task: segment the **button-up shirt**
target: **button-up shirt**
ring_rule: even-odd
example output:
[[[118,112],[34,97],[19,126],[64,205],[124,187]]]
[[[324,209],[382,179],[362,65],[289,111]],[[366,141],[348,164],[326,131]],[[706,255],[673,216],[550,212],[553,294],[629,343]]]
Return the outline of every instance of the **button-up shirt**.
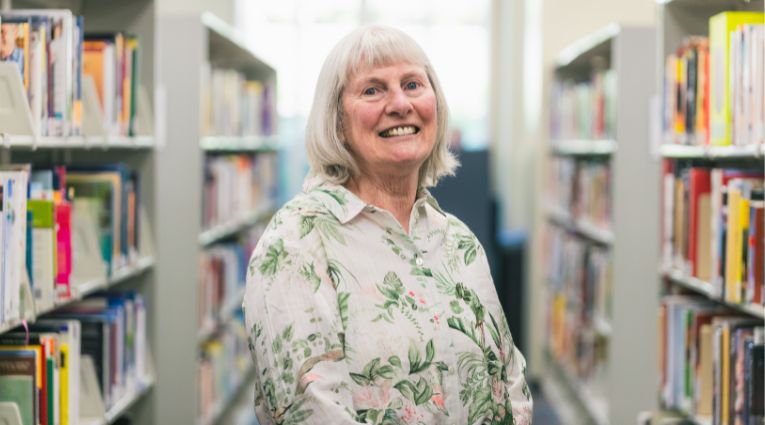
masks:
[[[472,232],[461,221],[443,211],[427,190],[421,190],[412,209],[408,234],[389,211],[367,204],[343,186],[324,181],[308,183],[304,190],[276,213],[249,260],[244,309],[251,353],[256,369],[256,412],[261,424],[531,424],[532,399],[524,378],[525,360],[515,347],[492,280],[484,251]]]

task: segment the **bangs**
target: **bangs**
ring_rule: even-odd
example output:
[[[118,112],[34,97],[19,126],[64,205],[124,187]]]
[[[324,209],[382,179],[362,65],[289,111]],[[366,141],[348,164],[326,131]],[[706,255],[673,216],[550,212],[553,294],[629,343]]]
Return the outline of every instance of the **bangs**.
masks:
[[[372,30],[364,32],[361,37],[357,38],[357,42],[348,49],[347,68],[342,78],[343,87],[348,81],[350,77],[354,75],[362,69],[401,63],[409,63],[427,68],[428,63],[426,55],[413,39],[402,32],[396,30],[390,31]]]

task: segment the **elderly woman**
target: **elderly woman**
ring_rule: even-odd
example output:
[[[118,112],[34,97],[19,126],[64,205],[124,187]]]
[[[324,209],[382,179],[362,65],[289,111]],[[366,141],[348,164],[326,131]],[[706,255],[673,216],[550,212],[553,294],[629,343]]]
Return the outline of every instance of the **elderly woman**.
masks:
[[[330,52],[321,71],[305,135],[311,171],[302,192],[277,212],[250,258],[244,307],[250,347],[257,372],[256,411],[261,424],[531,424],[532,400],[524,378],[525,360],[515,347],[492,281],[486,257],[476,237],[462,222],[442,210],[426,189],[457,166],[446,145],[447,105],[434,70],[420,47],[402,31],[381,27],[364,27],[347,36]]]

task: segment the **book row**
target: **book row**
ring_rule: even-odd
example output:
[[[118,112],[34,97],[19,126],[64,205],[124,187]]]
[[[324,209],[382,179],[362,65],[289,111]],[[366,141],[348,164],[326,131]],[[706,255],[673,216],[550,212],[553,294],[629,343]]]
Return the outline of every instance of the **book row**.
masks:
[[[571,157],[552,157],[550,161],[550,165],[547,188],[549,204],[558,209],[568,211],[574,219],[585,221],[600,228],[610,228],[611,216],[611,173],[609,163],[605,161],[578,159]]]
[[[598,69],[593,72],[589,80],[583,82],[570,79],[560,79],[553,82],[551,109],[551,137],[552,141],[579,139],[588,140],[615,139],[616,121],[615,117],[616,105],[616,75],[614,70],[610,69],[602,70]]]
[[[765,202],[763,198],[763,173],[761,168],[713,168],[689,165],[669,160],[664,161],[662,234],[663,260],[665,265],[697,278],[709,286],[709,292],[729,303],[754,303],[759,305],[763,303],[763,287],[765,280],[763,273],[765,229]]]
[[[84,120],[101,120],[106,135],[131,136],[136,134],[136,113],[138,82],[138,41],[136,37],[122,33],[86,33],[83,16],[75,16],[69,9],[35,9],[31,10],[12,10],[0,12],[3,40],[0,49],[0,61],[11,62],[18,65],[23,87],[27,97],[35,134],[42,136],[66,136],[82,134]],[[88,116],[88,89],[95,98],[101,115]]]
[[[261,153],[253,155],[244,154],[238,155],[208,155],[205,159],[204,171],[205,175],[203,194],[203,200],[202,225],[204,229],[236,220],[255,211],[260,211],[273,205],[277,188],[277,158],[275,153]]]
[[[209,136],[266,136],[275,134],[277,114],[275,102],[275,84],[249,79],[239,71],[228,69],[214,68],[208,65],[203,74],[202,91],[202,134]]]
[[[123,164],[111,164],[89,167],[70,167],[60,166],[32,168],[30,164],[0,166],[0,209],[3,215],[0,223],[0,297],[3,307],[0,317],[2,323],[23,318],[30,313],[48,309],[58,302],[72,297],[78,285],[97,279],[106,277],[138,260],[140,203],[138,176]],[[27,311],[21,303],[22,299],[32,299],[34,311]],[[31,294],[24,296],[26,287],[31,288]]]
[[[709,21],[709,37],[699,36],[688,37],[676,51],[665,59],[662,124],[665,143],[696,145],[741,145],[760,144],[765,142],[765,66],[765,30],[762,13],[731,11],[712,16]]]
[[[763,403],[765,396],[763,389],[765,354],[763,350],[765,339],[765,330],[761,320],[737,316],[704,298],[686,295],[668,295],[663,298],[659,312],[660,328],[660,398],[664,408],[683,412],[699,420],[709,421],[713,424],[761,424],[765,418]]]
[[[0,335],[0,402],[12,402],[18,406],[24,425],[75,425],[98,414],[95,404],[102,404],[104,409],[109,409],[120,399],[144,385],[150,378],[150,367],[147,362],[146,308],[142,297],[135,293],[113,293],[86,299],[38,320],[27,329],[19,328]]]
[[[248,233],[240,237],[239,241],[215,244],[204,250],[200,255],[199,314],[200,328],[204,329],[209,328],[241,308],[243,293],[246,283],[246,276],[249,257],[265,228],[265,223],[252,228]]]
[[[243,314],[240,309],[235,318],[216,340],[207,342],[202,348],[199,359],[198,368],[199,396],[199,417],[204,419],[201,423],[213,423],[217,416],[221,414],[223,409],[235,395],[240,386],[247,384],[248,375],[247,371],[251,369],[252,361],[249,351],[247,333],[245,329]]]
[[[607,250],[586,242],[553,225],[546,228],[545,243],[545,252],[549,253],[546,268],[548,275],[548,346],[554,357],[584,381],[589,381],[603,373],[607,363],[607,348],[611,315],[612,267],[610,254]]]

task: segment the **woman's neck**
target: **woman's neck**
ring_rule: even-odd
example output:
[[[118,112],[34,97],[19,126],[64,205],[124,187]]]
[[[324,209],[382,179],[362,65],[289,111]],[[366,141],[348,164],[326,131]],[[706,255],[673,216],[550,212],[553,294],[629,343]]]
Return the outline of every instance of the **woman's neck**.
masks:
[[[367,174],[351,178],[345,183],[345,187],[367,203],[385,209],[393,214],[408,235],[409,229],[409,219],[418,191],[418,176],[405,177],[397,176],[378,176]]]

